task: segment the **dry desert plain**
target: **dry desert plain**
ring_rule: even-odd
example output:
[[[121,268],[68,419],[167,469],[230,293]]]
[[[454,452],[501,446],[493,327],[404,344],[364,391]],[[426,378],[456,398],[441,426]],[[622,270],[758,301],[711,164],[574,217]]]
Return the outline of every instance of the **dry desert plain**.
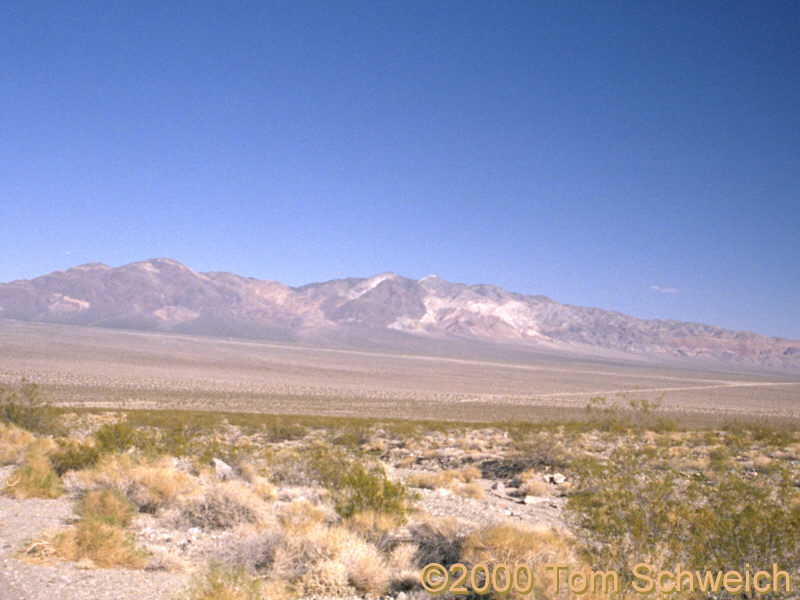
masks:
[[[138,332],[0,320],[0,382],[10,383],[25,378],[40,385],[50,401],[57,404],[95,408],[218,410],[245,412],[473,421],[543,421],[580,418],[590,398],[600,396],[626,406],[631,397],[660,401],[661,411],[680,421],[713,426],[731,419],[781,421],[800,419],[800,375],[751,371],[745,368],[651,362],[548,353],[543,351],[489,351],[476,345],[457,358],[392,351],[310,347],[253,341]]]

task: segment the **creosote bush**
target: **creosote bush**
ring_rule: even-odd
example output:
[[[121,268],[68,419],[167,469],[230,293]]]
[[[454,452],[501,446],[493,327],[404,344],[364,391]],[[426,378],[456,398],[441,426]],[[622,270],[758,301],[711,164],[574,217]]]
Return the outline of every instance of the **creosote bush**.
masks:
[[[346,518],[360,512],[370,511],[403,517],[408,513],[412,499],[403,483],[391,481],[381,466],[377,464],[365,466],[362,462],[348,458],[346,454],[326,446],[316,446],[308,451],[310,467],[314,477],[320,484],[329,490],[336,510],[339,515]]]
[[[60,476],[69,471],[76,471],[89,468],[95,465],[100,457],[100,452],[96,446],[71,440],[59,440],[59,450],[52,453],[49,458],[55,472]]]
[[[0,421],[13,424],[32,432],[43,433],[51,433],[56,425],[55,412],[51,406],[42,400],[38,386],[23,379],[19,384],[14,386],[0,385]]]
[[[123,452],[131,448],[135,445],[137,438],[136,432],[126,420],[113,423],[108,423],[102,426],[96,431],[94,435],[98,449],[102,452]]]
[[[573,464],[576,486],[566,506],[595,568],[612,569],[620,573],[621,579],[627,579],[635,563],[647,562],[658,568],[672,568],[679,563],[688,568],[717,571],[742,570],[748,563],[753,570],[771,570],[773,562],[798,574],[797,557],[800,553],[800,491],[797,486],[797,473],[791,473],[787,467],[771,467],[769,471],[759,472],[729,460],[728,452],[720,453],[720,460],[693,461],[677,466],[670,446],[647,446],[640,437],[626,438],[607,458],[583,458]],[[712,446],[704,452],[713,455],[717,450]],[[714,444],[717,437],[710,437],[704,442]]]
[[[344,518],[350,517],[357,513],[367,511],[400,516],[405,515],[408,510],[409,496],[405,487],[401,482],[394,482],[390,480],[380,466],[368,468],[359,463],[352,463],[334,481],[330,482],[329,487],[336,511]]]

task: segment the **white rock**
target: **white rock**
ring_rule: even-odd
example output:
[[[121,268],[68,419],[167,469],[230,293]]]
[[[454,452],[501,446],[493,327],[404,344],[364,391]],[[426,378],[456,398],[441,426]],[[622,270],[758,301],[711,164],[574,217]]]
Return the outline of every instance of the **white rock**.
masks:
[[[211,461],[212,467],[213,465],[215,471],[215,475],[220,479],[225,480],[229,479],[233,477],[233,468],[223,461],[217,458],[213,458]]]

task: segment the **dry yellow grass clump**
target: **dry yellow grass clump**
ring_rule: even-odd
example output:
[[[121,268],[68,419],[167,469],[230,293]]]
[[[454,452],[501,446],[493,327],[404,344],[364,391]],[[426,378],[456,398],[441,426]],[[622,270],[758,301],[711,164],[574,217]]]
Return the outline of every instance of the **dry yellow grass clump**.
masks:
[[[308,576],[304,575],[299,582],[305,595],[352,595],[353,591],[362,594],[381,594],[386,590],[389,582],[389,570],[381,554],[376,547],[366,541],[354,532],[339,524],[331,527],[321,524],[316,524],[303,533],[294,535],[286,538],[286,544],[283,549],[284,557],[303,556],[305,560],[313,563]],[[293,566],[276,561],[275,575],[291,581]]]
[[[311,529],[324,522],[328,516],[326,512],[313,504],[305,498],[300,498],[292,501],[280,509],[277,516],[282,527],[288,532],[292,534],[306,533]]]
[[[94,517],[111,525],[126,527],[132,522],[135,513],[135,507],[117,491],[108,489],[89,490],[77,507],[77,513],[86,518]]]
[[[74,525],[54,537],[53,544],[56,555],[62,558],[73,561],[88,559],[96,566],[106,568],[121,566],[132,568],[140,568],[144,566],[145,560],[144,554],[137,550],[133,536],[120,527],[111,524],[93,516],[83,518]]]
[[[366,540],[371,542],[376,543],[392,530],[402,524],[400,518],[396,515],[391,515],[370,510],[356,513],[349,518],[346,523],[349,528]]]
[[[475,481],[481,476],[480,470],[471,465],[459,470],[448,470],[436,472],[422,472],[410,474],[407,478],[407,484],[412,487],[427,489],[444,489],[466,498],[485,499],[485,491],[481,485]]]
[[[252,579],[241,569],[226,568],[219,565],[212,565],[195,577],[191,585],[179,595],[175,596],[175,600],[263,600],[262,587],[261,581]]]
[[[535,496],[552,496],[554,491],[553,485],[546,482],[543,478],[542,474],[533,469],[529,469],[520,474],[522,484],[521,489],[525,494]]]
[[[95,467],[75,473],[70,477],[71,485],[80,489],[105,488],[115,490],[132,502],[140,511],[154,513],[165,506],[180,504],[196,491],[196,482],[188,475],[176,469],[172,457],[163,457],[155,461],[136,462],[130,455],[110,454],[103,457]]]
[[[264,524],[270,512],[267,505],[262,498],[251,490],[246,484],[236,481],[213,482],[202,492],[187,500],[181,508],[181,518],[187,525],[208,530],[230,528],[243,523]]]
[[[28,445],[25,451],[23,462],[11,474],[4,490],[8,494],[19,499],[34,498],[56,498],[61,496],[63,490],[60,479],[53,469],[48,459],[48,453],[52,451],[54,446],[53,442],[48,439],[38,439]]]
[[[575,542],[564,532],[548,529],[520,527],[507,524],[494,524],[478,530],[467,536],[464,541],[462,551],[463,561],[468,564],[487,563],[491,569],[496,564],[504,563],[511,565],[526,564],[531,567],[535,583],[533,592],[535,597],[560,598],[573,598],[562,587],[563,595],[555,595],[555,588],[552,584],[553,574],[545,569],[546,564],[565,564],[579,570],[584,567],[577,558]],[[506,596],[513,599],[530,597],[518,593],[512,589]],[[590,594],[585,594],[580,597],[588,599],[597,597]]]
[[[0,465],[17,464],[23,460],[25,450],[30,443],[34,440],[34,436],[29,432],[18,427],[12,424],[7,424],[0,421]]]

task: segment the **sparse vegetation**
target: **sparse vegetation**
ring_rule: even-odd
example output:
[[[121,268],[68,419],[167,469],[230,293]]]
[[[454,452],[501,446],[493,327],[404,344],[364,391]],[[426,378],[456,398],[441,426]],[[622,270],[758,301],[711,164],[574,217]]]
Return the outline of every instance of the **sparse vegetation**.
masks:
[[[197,577],[188,589],[174,599],[189,600],[262,600],[262,584],[259,580],[250,578],[243,568],[227,568],[218,564],[213,564]]]
[[[5,492],[21,499],[30,498],[58,498],[63,492],[61,481],[49,462],[47,454],[52,450],[52,445],[45,439],[32,442],[26,449],[23,462],[13,471],[5,488]]]
[[[467,426],[436,422],[380,422],[314,417],[298,418],[179,412],[76,413],[64,416],[65,429],[33,434],[10,422],[0,423],[0,459],[14,467],[4,493],[18,497],[57,497],[64,488],[75,502],[78,522],[45,539],[54,556],[102,567],[189,569],[204,564],[191,550],[198,539],[220,539],[214,554],[221,562],[206,569],[180,597],[194,598],[261,598],[265,592],[286,600],[313,595],[378,595],[419,589],[419,569],[426,564],[526,562],[537,580],[534,598],[573,598],[550,591],[543,564],[558,561],[574,569],[595,568],[626,573],[638,561],[667,567],[679,562],[711,569],[760,568],[776,562],[798,575],[800,548],[800,434],[789,429],[731,424],[719,429],[682,430],[665,426],[656,404],[635,400],[622,409],[595,399],[587,420],[559,425],[491,424]],[[551,516],[549,526],[523,526],[515,513],[538,515],[542,508]],[[433,518],[425,511],[431,506],[453,510],[452,519]],[[145,534],[138,519],[148,519]]]
[[[127,450],[134,446],[137,440],[136,431],[125,421],[120,421],[113,423],[108,423],[100,427],[95,433],[96,444],[100,452],[122,452]]]
[[[27,381],[23,379],[18,385],[6,385],[0,384],[0,421],[18,426],[31,432],[44,433],[51,432],[55,425],[55,411],[50,405],[42,400],[38,385]]]
[[[74,561],[89,559],[95,566],[107,568],[118,566],[133,568],[141,568],[145,563],[145,558],[143,553],[137,549],[133,536],[117,525],[112,525],[105,519],[98,518],[94,516],[86,516],[53,538],[53,546],[57,556]]]
[[[115,526],[126,527],[130,525],[135,513],[135,507],[116,490],[104,489],[88,491],[78,505],[77,511],[83,518],[96,519]]]
[[[100,457],[100,451],[93,445],[79,442],[72,440],[59,440],[59,449],[51,454],[49,458],[55,472],[60,476],[69,471],[75,471],[89,468],[95,465]]]

